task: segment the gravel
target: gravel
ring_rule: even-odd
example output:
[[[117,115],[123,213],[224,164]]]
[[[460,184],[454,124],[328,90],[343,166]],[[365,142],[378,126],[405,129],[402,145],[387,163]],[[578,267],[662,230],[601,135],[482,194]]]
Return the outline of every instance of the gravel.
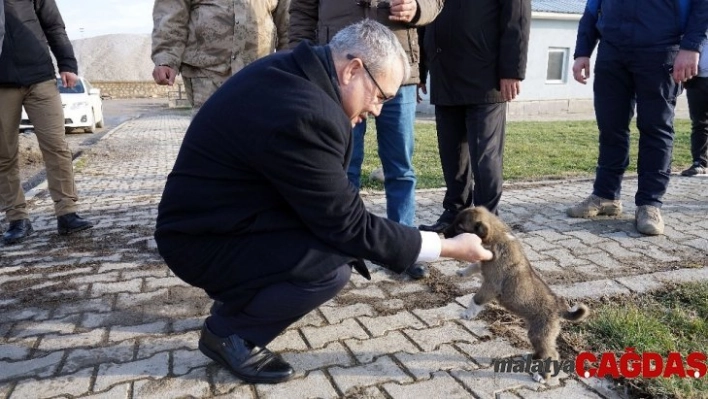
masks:
[[[147,34],[112,34],[76,40],[72,42],[79,66],[79,74],[84,76],[89,82],[121,82],[152,81],[152,72],[154,65],[151,59],[151,36]]]

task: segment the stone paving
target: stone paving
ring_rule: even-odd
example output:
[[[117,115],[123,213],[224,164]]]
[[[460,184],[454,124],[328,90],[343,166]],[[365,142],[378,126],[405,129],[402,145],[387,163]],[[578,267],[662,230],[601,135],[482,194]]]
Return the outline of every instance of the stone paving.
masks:
[[[197,351],[199,329],[211,304],[201,291],[185,285],[168,270],[157,253],[152,236],[158,203],[166,176],[173,163],[189,119],[168,114],[132,119],[110,133],[74,163],[83,214],[98,223],[94,229],[68,237],[58,237],[50,200],[43,184],[29,193],[34,236],[19,245],[0,247],[0,398],[162,398],[185,397],[208,398],[507,398],[619,398],[603,381],[564,375],[549,386],[535,383],[527,374],[494,374],[490,359],[528,353],[529,348],[495,334],[484,320],[464,321],[458,316],[480,282],[455,278],[458,262],[443,260],[432,265],[434,275],[459,288],[461,295],[444,304],[419,298],[433,298],[425,281],[414,281],[373,266],[371,282],[355,275],[342,294],[298,322],[273,342],[270,349],[278,352],[299,371],[295,379],[279,385],[248,385],[241,382]],[[625,179],[624,216],[593,220],[568,219],[562,210],[585,197],[592,187],[589,181],[563,181],[508,185],[500,212],[524,244],[529,258],[555,290],[571,300],[643,292],[670,282],[707,280],[708,179],[674,177],[665,199],[666,236],[642,237],[633,228],[635,178]],[[441,211],[442,190],[419,191],[419,222],[432,222]],[[385,200],[379,192],[362,194],[371,211],[383,215]]]

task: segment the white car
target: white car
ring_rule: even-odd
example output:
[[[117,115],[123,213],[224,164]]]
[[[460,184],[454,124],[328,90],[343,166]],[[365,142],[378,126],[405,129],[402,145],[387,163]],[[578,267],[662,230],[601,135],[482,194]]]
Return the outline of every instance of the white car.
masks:
[[[64,87],[62,83],[61,78],[57,78],[57,86],[59,90],[61,98],[65,121],[65,129],[68,134],[74,129],[82,129],[87,132],[94,133],[96,128],[100,128],[104,126],[103,106],[99,88],[93,88],[88,81],[81,77],[79,79],[73,88]],[[34,128],[29,118],[23,106],[20,127],[21,131]]]

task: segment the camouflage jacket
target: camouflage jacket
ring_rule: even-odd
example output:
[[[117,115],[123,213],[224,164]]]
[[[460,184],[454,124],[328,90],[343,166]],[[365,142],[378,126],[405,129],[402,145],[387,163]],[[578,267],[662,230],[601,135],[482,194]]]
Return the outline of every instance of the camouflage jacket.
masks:
[[[185,77],[194,77],[201,68],[222,74],[229,73],[234,74],[251,62],[274,51],[286,48],[288,43],[289,0],[156,0],[153,9],[152,58],[155,65],[167,65],[181,72]]]

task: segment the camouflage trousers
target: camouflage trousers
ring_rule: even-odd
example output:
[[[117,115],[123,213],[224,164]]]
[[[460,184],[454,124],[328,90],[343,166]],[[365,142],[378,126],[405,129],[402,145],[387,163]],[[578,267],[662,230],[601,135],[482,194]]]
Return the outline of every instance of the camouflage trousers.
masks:
[[[212,71],[201,69],[195,76],[187,77],[183,77],[187,98],[192,107],[192,115],[195,115],[201,107],[212,94],[232,75],[229,73],[223,75]]]

